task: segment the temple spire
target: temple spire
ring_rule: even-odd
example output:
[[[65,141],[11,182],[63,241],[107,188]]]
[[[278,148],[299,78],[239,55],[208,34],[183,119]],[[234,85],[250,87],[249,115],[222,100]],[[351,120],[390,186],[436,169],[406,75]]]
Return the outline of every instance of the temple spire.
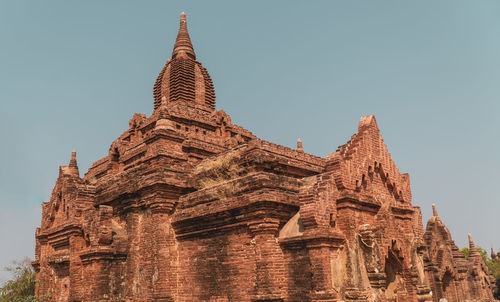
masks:
[[[180,16],[180,25],[178,33],[172,54],[172,58],[176,58],[179,55],[185,54],[193,59],[197,59],[190,39],[189,34],[187,29],[186,16],[183,11]]]
[[[433,216],[435,217],[439,217],[437,212],[435,204],[432,204]]]
[[[164,98],[169,105],[177,102],[181,102],[186,105],[210,112],[215,109],[215,93],[212,81],[207,70],[196,60],[196,56],[187,29],[186,17],[183,12],[180,16],[180,26],[174,47],[172,53],[172,58],[168,60],[159,75],[154,85],[153,91],[154,99],[154,107],[156,111],[165,101],[161,100]]]
[[[70,162],[69,163],[69,167],[71,167],[78,168],[76,158],[76,150],[73,150],[71,154]]]
[[[471,234],[469,232],[468,236],[469,246],[469,257],[481,257],[475,246],[474,242],[473,242]]]
[[[74,149],[71,153],[71,157],[69,163],[68,168],[66,171],[70,174],[79,177],[79,171],[76,158],[76,152]]]

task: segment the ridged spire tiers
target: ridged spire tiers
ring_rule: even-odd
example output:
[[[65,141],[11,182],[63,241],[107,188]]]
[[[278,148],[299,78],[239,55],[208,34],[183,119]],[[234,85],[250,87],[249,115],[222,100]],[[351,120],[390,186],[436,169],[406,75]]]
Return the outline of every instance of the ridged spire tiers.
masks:
[[[74,176],[79,177],[79,171],[76,158],[76,152],[74,149],[71,153],[71,155],[69,163],[67,166],[60,166],[60,173],[64,174],[65,175],[70,175]]]
[[[172,58],[174,58],[181,53],[183,53],[187,55],[193,59],[197,59],[190,39],[190,37],[187,29],[186,16],[183,11],[180,16],[180,25],[178,33],[172,54]]]
[[[473,242],[471,234],[469,232],[468,236],[469,246],[469,257],[481,257],[475,246],[474,242]]]
[[[78,168],[77,164],[76,155],[76,150],[73,150],[71,154],[70,162],[69,163],[69,167],[76,168]]]
[[[154,86],[154,106],[155,110],[159,107],[162,102],[162,98],[166,99],[167,104],[171,104],[177,102],[182,102],[191,107],[195,107],[207,111],[211,111],[215,109],[215,94],[213,84],[207,70],[202,66],[200,62],[196,61],[196,57],[187,28],[186,15],[181,12],[180,19],[180,25],[176,40],[172,54],[172,58],[168,60],[165,66],[160,73]]]

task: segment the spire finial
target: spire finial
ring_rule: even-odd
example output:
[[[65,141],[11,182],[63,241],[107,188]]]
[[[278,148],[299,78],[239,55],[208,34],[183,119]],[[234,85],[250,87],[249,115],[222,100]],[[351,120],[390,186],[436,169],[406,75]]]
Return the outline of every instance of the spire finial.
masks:
[[[185,54],[193,59],[197,59],[191,42],[187,28],[186,16],[183,11],[180,16],[180,25],[178,33],[172,54],[172,58],[176,58],[180,54]]]
[[[73,150],[71,154],[71,158],[69,163],[69,167],[74,167],[78,168],[76,158],[76,150]]]
[[[432,204],[433,216],[435,217],[439,217],[436,209],[436,205],[434,204]]]

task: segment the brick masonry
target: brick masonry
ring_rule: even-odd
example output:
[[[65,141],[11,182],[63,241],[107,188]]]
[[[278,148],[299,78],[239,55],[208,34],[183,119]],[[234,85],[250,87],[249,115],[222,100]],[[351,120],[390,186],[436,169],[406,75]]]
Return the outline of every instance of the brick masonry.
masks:
[[[50,301],[437,301],[491,301],[494,281],[477,252],[466,259],[459,251],[435,209],[424,233],[420,208],[412,205],[409,176],[399,172],[383,141],[374,116],[363,117],[352,139],[324,158],[304,153],[301,141],[295,150],[262,140],[233,123],[223,110],[216,111],[214,87],[206,69],[198,62],[187,30],[185,14],[181,14],[180,28],[172,56],[161,71],[154,86],[154,111],[151,116],[136,113],[129,122],[129,128],[111,144],[108,155],[94,163],[81,179],[74,151],[68,166],[61,166],[50,200],[42,204],[42,222],[36,233],[36,259],[33,263],[37,273],[37,295],[51,295]]]

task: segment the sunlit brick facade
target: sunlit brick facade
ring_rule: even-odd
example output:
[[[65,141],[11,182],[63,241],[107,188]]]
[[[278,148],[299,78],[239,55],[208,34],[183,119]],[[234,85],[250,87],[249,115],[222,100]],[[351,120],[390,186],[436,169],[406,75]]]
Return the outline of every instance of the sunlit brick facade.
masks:
[[[185,15],[181,14],[180,28],[171,58],[162,69],[154,86],[154,111],[150,116],[135,114],[129,122],[129,128],[111,144],[108,155],[94,163],[85,175],[81,178],[74,153],[68,166],[62,166],[49,202],[43,203],[41,227],[36,230],[36,259],[33,264],[37,272],[37,295],[50,295],[50,301],[437,301],[442,297],[451,302],[492,300],[492,278],[477,252],[467,259],[459,252],[435,209],[424,233],[420,208],[412,205],[409,176],[399,172],[384,143],[374,116],[363,117],[352,139],[324,158],[305,153],[301,142],[293,149],[259,139],[247,130],[234,124],[224,111],[215,109],[215,92],[209,74],[196,57],[187,29]]]

